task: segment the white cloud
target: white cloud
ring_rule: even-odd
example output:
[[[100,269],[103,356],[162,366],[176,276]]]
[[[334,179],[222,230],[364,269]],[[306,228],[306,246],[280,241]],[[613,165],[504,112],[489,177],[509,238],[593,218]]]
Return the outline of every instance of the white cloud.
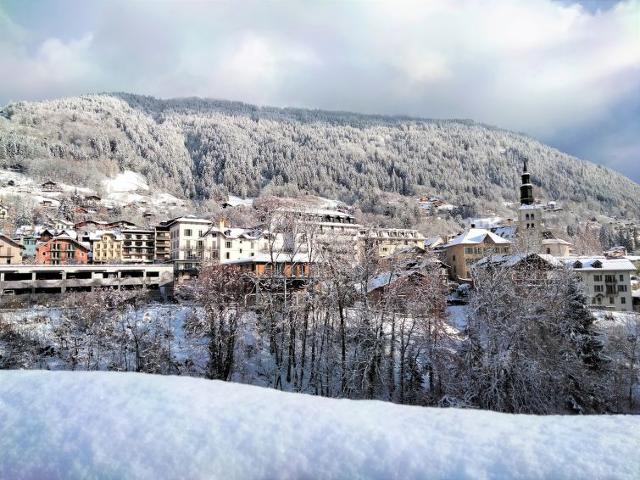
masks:
[[[126,2],[97,0],[98,8],[88,10],[91,18],[75,17],[72,9],[59,25],[51,23],[55,35],[42,36],[26,19],[19,25],[0,10],[0,61],[13,74],[0,77],[0,103],[9,99],[36,98],[93,91],[124,90],[163,96],[201,95],[269,104],[341,109],[380,113],[401,113],[431,117],[470,118],[546,138],[557,136],[563,129],[592,125],[640,90],[640,0],[627,0],[605,10],[588,10],[579,5],[548,0],[445,0],[311,3],[246,1],[241,8],[225,2]],[[42,16],[55,7],[43,1]]]

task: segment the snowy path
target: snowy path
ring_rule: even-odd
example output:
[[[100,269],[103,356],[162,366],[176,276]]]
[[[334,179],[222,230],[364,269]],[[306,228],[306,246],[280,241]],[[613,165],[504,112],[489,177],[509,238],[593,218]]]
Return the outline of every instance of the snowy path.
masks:
[[[375,401],[336,400],[282,392],[251,386],[183,377],[166,377],[127,373],[16,371],[0,371],[0,478],[225,478],[395,478],[400,479],[423,478],[638,478],[640,471],[640,416],[560,417],[515,416],[480,411],[407,407]]]

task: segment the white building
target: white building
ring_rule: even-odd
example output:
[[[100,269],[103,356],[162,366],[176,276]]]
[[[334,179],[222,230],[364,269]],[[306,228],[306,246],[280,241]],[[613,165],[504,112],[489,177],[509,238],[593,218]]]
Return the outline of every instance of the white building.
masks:
[[[628,259],[608,259],[604,257],[564,257],[565,263],[572,267],[574,271],[580,275],[584,285],[584,292],[588,299],[588,303],[591,307],[624,311],[632,311],[633,303],[631,283],[631,275],[637,270]]]

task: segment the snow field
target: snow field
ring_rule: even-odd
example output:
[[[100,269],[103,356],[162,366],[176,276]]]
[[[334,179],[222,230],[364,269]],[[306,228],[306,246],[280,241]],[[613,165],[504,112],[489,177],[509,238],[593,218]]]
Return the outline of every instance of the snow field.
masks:
[[[128,373],[25,371],[0,371],[0,478],[211,478],[238,479],[363,478],[398,479],[427,478],[567,478],[637,478],[640,471],[640,416],[527,416],[468,410],[410,407],[375,401],[337,400],[283,392],[246,385],[183,377],[168,377]]]

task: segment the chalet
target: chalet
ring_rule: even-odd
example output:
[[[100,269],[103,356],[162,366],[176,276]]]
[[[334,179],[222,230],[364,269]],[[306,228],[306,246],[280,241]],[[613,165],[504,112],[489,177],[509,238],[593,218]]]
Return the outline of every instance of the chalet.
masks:
[[[86,208],[95,208],[99,205],[101,201],[101,197],[100,197],[96,195],[88,195],[83,197],[82,202],[82,206]]]
[[[22,252],[24,248],[21,244],[10,238],[0,233],[0,264],[18,264],[22,263]]]
[[[58,192],[61,190],[57,183],[50,180],[49,180],[40,185],[40,187],[42,191],[51,192]]]
[[[88,247],[67,235],[63,234],[49,239],[48,241],[40,242],[36,245],[36,264],[58,265],[75,264],[87,264],[88,262],[90,249]]]

